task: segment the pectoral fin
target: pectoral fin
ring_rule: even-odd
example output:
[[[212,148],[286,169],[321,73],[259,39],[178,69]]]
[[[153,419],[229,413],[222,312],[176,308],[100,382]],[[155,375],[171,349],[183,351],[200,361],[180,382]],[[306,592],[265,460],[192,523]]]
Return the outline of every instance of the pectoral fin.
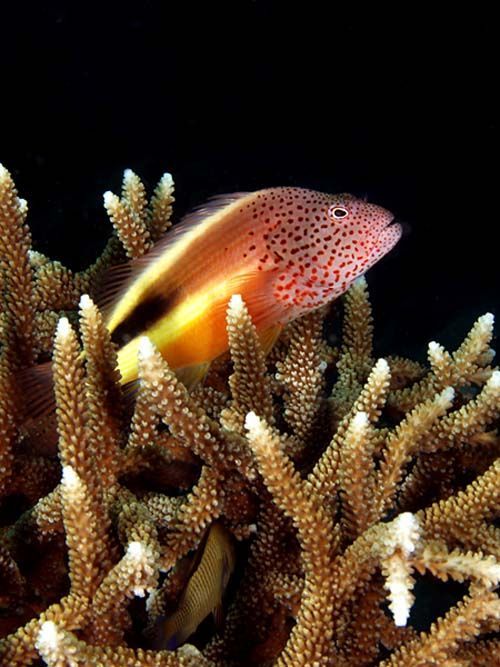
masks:
[[[255,271],[232,278],[225,286],[224,309],[227,309],[228,300],[232,295],[239,294],[243,300],[252,318],[252,320],[257,329],[261,329],[266,326],[271,322],[278,322],[282,314],[282,307],[277,301],[273,292],[273,286],[275,279],[276,271]]]
[[[276,342],[280,335],[283,328],[283,326],[279,323],[265,330],[259,335],[259,339],[263,349],[265,355],[267,356]]]

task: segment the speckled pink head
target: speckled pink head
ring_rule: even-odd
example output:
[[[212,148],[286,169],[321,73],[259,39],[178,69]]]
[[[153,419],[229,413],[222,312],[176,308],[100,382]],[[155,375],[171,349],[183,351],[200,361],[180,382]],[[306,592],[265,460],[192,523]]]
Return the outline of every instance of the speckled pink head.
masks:
[[[393,248],[401,236],[402,230],[400,224],[391,224],[394,218],[392,212],[348,194],[331,195],[300,188],[273,188],[258,192],[252,203],[254,216],[265,222],[259,261],[259,265],[262,270],[273,268],[278,270],[273,292],[277,300],[290,306],[290,320],[306,311],[320,306],[346,291],[350,284]]]

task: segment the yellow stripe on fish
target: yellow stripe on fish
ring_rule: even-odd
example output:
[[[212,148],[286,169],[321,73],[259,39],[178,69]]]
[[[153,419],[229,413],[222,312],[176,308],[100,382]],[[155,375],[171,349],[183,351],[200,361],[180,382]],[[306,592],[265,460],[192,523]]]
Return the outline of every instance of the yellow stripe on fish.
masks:
[[[225,322],[227,305],[237,286],[235,283],[228,281],[207,283],[204,290],[185,295],[183,299],[166,309],[162,316],[148,326],[144,332],[156,346],[174,369],[196,366],[212,360],[227,349]],[[123,384],[136,379],[138,346],[140,339],[140,334],[121,347],[118,353],[118,362]]]
[[[173,275],[180,263],[190,259],[189,255],[193,253],[197,241],[202,243],[207,236],[216,226],[221,224],[221,217],[228,219],[233,211],[246,197],[237,195],[226,195],[217,200],[218,206],[209,206],[200,209],[189,216],[175,228],[175,232],[169,234],[166,238],[167,243],[160,241],[152,252],[147,255],[147,263],[140,259],[136,263],[146,268],[130,283],[123,298],[118,301],[110,317],[108,324],[110,330],[114,330],[142,301],[144,295],[150,287],[162,276],[168,276],[171,271]],[[171,236],[174,242],[168,242]],[[162,252],[157,252],[160,247]]]

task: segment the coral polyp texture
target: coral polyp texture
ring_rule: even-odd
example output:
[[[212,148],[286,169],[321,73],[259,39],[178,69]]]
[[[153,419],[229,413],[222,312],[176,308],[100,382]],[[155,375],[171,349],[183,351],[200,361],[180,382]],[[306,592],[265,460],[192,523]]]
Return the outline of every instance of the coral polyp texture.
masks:
[[[100,279],[110,266],[144,255],[170,225],[174,183],[166,174],[149,202],[142,181],[127,169],[120,198],[107,192],[104,203],[115,230],[101,257],[87,271],[75,272],[31,249],[26,202],[19,198],[9,171],[1,167],[0,180],[0,665],[175,665],[404,666],[498,664],[500,611],[500,529],[494,524],[500,510],[499,371],[492,366],[493,315],[480,316],[456,352],[431,341],[426,366],[401,357],[374,358],[372,313],[365,279],[359,279],[334,309],[316,311],[288,325],[266,358],[243,300],[236,294],[227,305],[228,354],[214,361],[204,382],[188,392],[147,337],[139,344],[139,386],[133,399],[121,386],[116,367],[116,350],[97,304]],[[206,619],[181,647],[156,650],[151,639],[182,601],[195,557],[215,522],[235,544],[235,571],[225,595],[223,623]],[[412,628],[412,610],[420,608],[418,579],[461,582],[440,618],[429,617],[425,632]],[[46,410],[25,386],[26,370],[52,358],[53,410]],[[340,344],[331,347],[328,326],[336,316],[343,318]]]

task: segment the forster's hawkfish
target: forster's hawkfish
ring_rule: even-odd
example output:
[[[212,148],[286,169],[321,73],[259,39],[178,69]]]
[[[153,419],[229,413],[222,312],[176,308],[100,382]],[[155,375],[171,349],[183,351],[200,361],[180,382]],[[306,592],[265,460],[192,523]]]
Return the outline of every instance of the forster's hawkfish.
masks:
[[[107,305],[107,326],[119,347],[118,364],[123,384],[136,380],[138,370],[138,349],[142,335],[149,337],[170,365],[189,386],[201,378],[212,360],[227,350],[226,309],[232,295],[239,294],[245,303],[267,352],[284,325],[299,316],[323,305],[345,292],[353,281],[391,250],[401,236],[401,227],[388,210],[348,194],[328,194],[295,187],[275,187],[248,193],[238,193],[216,197],[181,221],[145,256],[117,269],[111,276],[111,288],[105,298]]]
[[[183,643],[195,632],[199,625],[211,612],[219,625],[222,614],[222,598],[235,565],[235,550],[232,536],[220,523],[213,523],[199,548],[192,571],[175,611],[169,616],[158,618],[155,625],[153,643],[155,649],[163,649],[174,650]]]
[[[395,246],[403,230],[388,210],[348,194],[328,194],[296,187],[275,187],[248,193],[236,193],[216,197],[181,220],[143,257],[110,270],[101,297],[107,327],[118,348],[118,366],[122,384],[132,386],[138,375],[138,349],[143,335],[151,340],[181,380],[190,388],[203,378],[212,360],[227,351],[226,312],[230,297],[238,293],[247,306],[266,353],[270,350],[284,325],[298,317],[323,305],[344,293],[355,279],[364,273]],[[49,363],[31,369],[31,376],[25,384],[27,395],[31,393],[30,408],[32,419],[54,408]]]

